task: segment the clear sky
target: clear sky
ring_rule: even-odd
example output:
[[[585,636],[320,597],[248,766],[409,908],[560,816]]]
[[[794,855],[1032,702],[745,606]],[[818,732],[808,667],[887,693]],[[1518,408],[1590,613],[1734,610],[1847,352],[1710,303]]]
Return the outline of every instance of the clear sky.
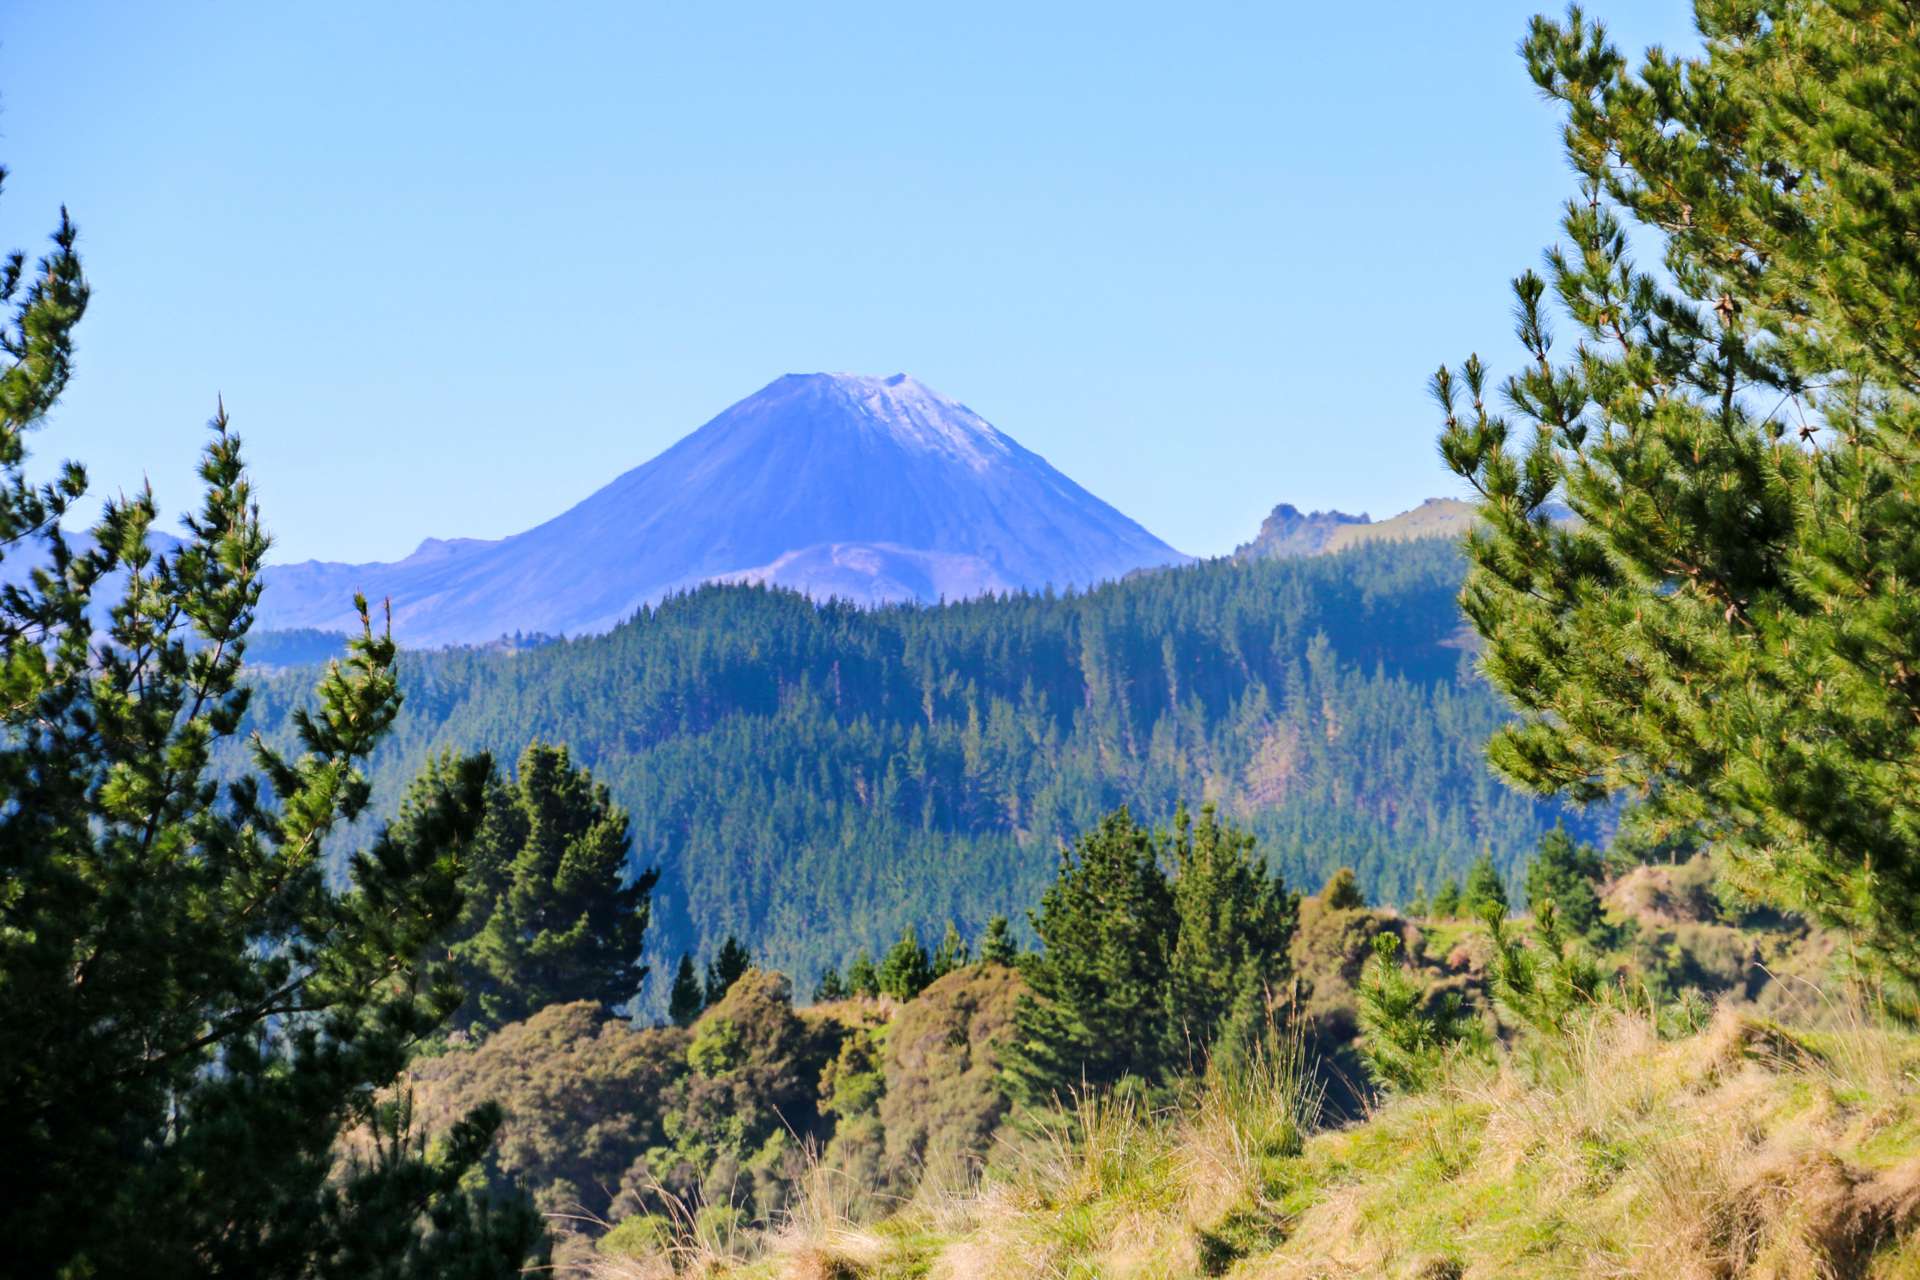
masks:
[[[0,244],[38,247],[64,200],[78,222],[94,295],[74,384],[41,453],[82,456],[102,489],[152,480],[170,514],[195,497],[191,463],[218,392],[248,445],[279,559],[396,559],[426,536],[504,536],[553,515],[786,371],[907,372],[962,401],[1184,551],[1215,554],[1248,537],[1275,501],[1387,514],[1454,487],[1437,463],[1424,380],[1441,360],[1512,351],[1506,280],[1539,259],[1569,188],[1553,111],[1539,101],[1514,51],[1529,2],[1156,4],[272,3],[0,2],[0,160],[14,171],[0,205]],[[1624,45],[1690,43],[1687,0],[1594,0]]]

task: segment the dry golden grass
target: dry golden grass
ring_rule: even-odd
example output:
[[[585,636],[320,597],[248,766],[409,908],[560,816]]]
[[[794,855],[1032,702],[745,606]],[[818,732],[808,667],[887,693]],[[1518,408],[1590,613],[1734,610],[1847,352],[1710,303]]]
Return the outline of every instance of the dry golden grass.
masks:
[[[1621,1277],[1722,1280],[1738,1277],[1859,1277],[1896,1274],[1897,1248],[1920,1203],[1920,1127],[1916,1127],[1913,1041],[1859,1024],[1799,1037],[1726,1011],[1700,1036],[1662,1042],[1645,1018],[1609,1011],[1541,1054],[1512,1056],[1496,1070],[1456,1080],[1431,1096],[1397,1102],[1354,1130],[1325,1135],[1309,1147],[1304,1175],[1327,1190],[1293,1222],[1285,1245],[1243,1271],[1276,1280],[1322,1276]]]
[[[1197,1086],[1179,1105],[1157,1113],[1131,1097],[1086,1098],[1004,1152],[984,1184],[929,1189],[879,1223],[862,1224],[854,1197],[824,1173],[753,1259],[707,1272],[734,1280],[999,1280],[1006,1278],[1173,1280],[1210,1275],[1300,1280],[1353,1276],[1435,1280],[1649,1277],[1665,1280],[1876,1280],[1920,1276],[1920,1041],[1845,1015],[1814,1031],[1791,1031],[1726,1010],[1702,1033],[1663,1040],[1648,1017],[1605,1009],[1561,1040],[1521,1047],[1494,1063],[1461,1061],[1441,1089],[1388,1103],[1362,1123],[1311,1135],[1315,1106],[1291,1066]]]

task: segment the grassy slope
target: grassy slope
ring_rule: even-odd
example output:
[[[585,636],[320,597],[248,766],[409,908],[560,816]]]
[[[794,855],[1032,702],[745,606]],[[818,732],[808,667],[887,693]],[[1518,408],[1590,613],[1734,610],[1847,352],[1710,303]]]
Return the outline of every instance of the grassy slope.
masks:
[[[1323,550],[1329,554],[1367,543],[1378,542],[1398,542],[1437,537],[1455,539],[1463,538],[1478,517],[1474,504],[1454,499],[1431,499],[1416,508],[1377,522],[1341,526],[1333,532]]]
[[[1086,1109],[1078,1122],[1025,1147],[984,1190],[927,1194],[876,1227],[857,1228],[838,1214],[826,1179],[785,1233],[756,1261],[728,1263],[705,1247],[682,1252],[682,1273],[750,1278],[1021,1277],[1457,1277],[1920,1277],[1920,1235],[1909,1230],[1920,1204],[1920,1039],[1858,1025],[1798,1034],[1727,1010],[1698,1034],[1662,1041],[1644,1017],[1608,1012],[1562,1042],[1518,1050],[1497,1066],[1462,1061],[1434,1094],[1389,1102],[1363,1123],[1298,1138],[1296,1092],[1286,1081],[1205,1091],[1175,1113],[1153,1117],[1121,1104]],[[607,1275],[667,1275],[656,1262],[608,1262]]]

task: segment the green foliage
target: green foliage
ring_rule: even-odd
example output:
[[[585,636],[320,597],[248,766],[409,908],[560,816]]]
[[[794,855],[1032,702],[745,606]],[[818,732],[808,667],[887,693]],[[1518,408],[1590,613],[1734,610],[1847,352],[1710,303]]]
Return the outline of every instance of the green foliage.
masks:
[[[1575,936],[1602,947],[1610,944],[1616,931],[1603,918],[1597,887],[1606,873],[1603,858],[1594,846],[1578,844],[1559,826],[1545,836],[1527,868],[1526,891],[1530,909],[1538,914],[1544,904],[1552,903],[1561,926]]]
[[[546,1007],[526,1021],[505,1026],[471,1049],[420,1060],[412,1070],[418,1113],[434,1129],[486,1099],[497,1099],[508,1118],[485,1172],[495,1186],[524,1186],[546,1212],[571,1214],[589,1213],[611,1221],[631,1212],[641,1192],[622,1186],[628,1172],[648,1151],[664,1144],[663,1102],[686,1071],[690,1033],[680,1028],[636,1028],[623,1020],[607,1019],[597,1002],[580,1002]]]
[[[1168,1038],[1166,991],[1176,924],[1173,899],[1153,836],[1122,807],[1061,854],[1059,874],[1032,920],[1043,949],[1028,959],[1025,972],[1033,994],[1022,999],[1015,1013],[1015,1034],[1007,1054],[1009,1083],[1019,1100],[1041,1106],[1079,1086],[1108,1087],[1126,1077],[1158,1074]]]
[[[739,1064],[742,1045],[742,1037],[739,1025],[729,1017],[705,1020],[687,1049],[687,1062],[692,1071],[701,1076],[716,1078],[725,1074]]]
[[[932,978],[937,979],[970,963],[972,958],[970,948],[961,936],[955,923],[950,920],[942,939],[931,960]]]
[[[460,997],[440,956],[457,913],[490,765],[483,755],[449,764],[416,799],[412,818],[344,858],[338,887],[324,878],[321,843],[365,813],[371,791],[361,769],[400,709],[392,640],[366,618],[342,660],[328,667],[276,750],[256,741],[247,762],[236,734],[250,700],[240,672],[269,543],[223,409],[199,464],[205,495],[179,543],[157,547],[151,490],[106,500],[89,539],[69,539],[58,521],[85,492],[85,470],[68,462],[45,484],[28,480],[26,438],[61,394],[88,292],[64,213],[51,250],[30,273],[19,254],[0,267],[0,491],[0,551],[16,560],[0,599],[0,875],[0,1143],[9,1173],[0,1211],[9,1271],[20,1275],[509,1276],[540,1249],[541,1224],[524,1200],[465,1190],[501,1122],[498,1109],[482,1104],[453,1119],[428,1149],[410,1108],[389,1092],[418,1045],[439,1033]],[[221,749],[235,761],[222,786],[209,761]],[[353,1128],[365,1138],[343,1156],[341,1136]]]
[[[1439,919],[1450,919],[1458,917],[1461,912],[1461,892],[1458,884],[1451,876],[1444,880],[1433,896],[1430,909],[1433,916]]]
[[[1222,1032],[1231,1029],[1232,1040],[1247,1045],[1264,1033],[1269,1011],[1286,988],[1288,947],[1297,921],[1297,900],[1256,854],[1253,835],[1221,822],[1210,804],[1193,821],[1183,807],[1176,816],[1171,842],[1160,855],[1170,865],[1174,931],[1165,998],[1167,1006],[1168,1060],[1197,1068]]]
[[[446,743],[514,756],[532,735],[566,743],[632,816],[634,847],[662,869],[649,942],[659,953],[708,955],[731,932],[768,965],[809,976],[865,947],[878,957],[908,923],[938,928],[951,916],[970,941],[994,913],[1019,918],[1051,881],[1058,848],[1123,802],[1146,821],[1169,821],[1181,796],[1215,796],[1249,828],[1289,883],[1319,885],[1337,866],[1353,866],[1370,900],[1402,901],[1419,881],[1460,874],[1483,847],[1510,876],[1561,811],[1500,786],[1483,764],[1484,740],[1507,714],[1457,648],[1462,554],[1445,540],[1363,548],[1334,557],[1242,564],[1212,562],[1067,595],[1000,598],[933,608],[857,609],[749,587],[710,587],[663,602],[608,634],[512,652],[461,650],[402,655],[406,712],[375,764],[376,811],[394,803],[403,780]],[[270,742],[284,739],[287,712],[306,695],[296,674],[261,679],[252,712]],[[648,1013],[663,1014],[667,983],[650,984]],[[1568,826],[1584,839],[1597,834],[1593,819],[1571,814]]]
[[[805,1023],[792,1011],[790,984],[783,975],[749,968],[695,1024],[687,1052],[688,1071],[666,1089],[658,1104],[664,1141],[628,1171],[621,1210],[653,1204],[653,1184],[687,1204],[739,1206],[751,1219],[765,1223],[788,1204],[806,1161],[800,1136],[822,1132],[819,1083],[828,1063],[837,1058],[843,1033],[836,1023]]]
[[[752,957],[747,947],[730,933],[716,954],[708,963],[704,996],[705,1005],[709,1007],[719,1002],[737,981],[752,965]]]
[[[886,1086],[879,1041],[872,1031],[861,1028],[850,1032],[842,1042],[837,1057],[828,1063],[820,1082],[821,1111],[842,1121],[874,1113]]]
[[[980,948],[980,962],[1010,966],[1016,963],[1019,953],[1013,938],[1010,921],[1003,915],[996,915],[989,920]]]
[[[867,950],[862,946],[855,954],[848,967],[847,988],[851,994],[870,998],[876,997],[881,993],[878,973]]]
[[[1647,804],[1629,804],[1624,807],[1617,827],[1608,843],[1604,857],[1608,870],[1618,873],[1640,865],[1680,865],[1705,852],[1708,838],[1699,825],[1676,822]]]
[[[683,952],[670,992],[668,1010],[669,1019],[676,1026],[690,1026],[706,1006],[705,993],[691,954]]]
[[[840,1000],[851,994],[837,967],[830,966],[821,973],[816,983],[813,998],[816,1003]]]
[[[1510,910],[1510,903],[1504,880],[1489,855],[1484,854],[1470,866],[1459,908],[1462,914],[1477,918],[1483,917],[1491,910],[1504,915]]]
[[[1536,945],[1530,946],[1514,935],[1503,911],[1488,910],[1483,917],[1494,947],[1490,973],[1493,992],[1500,1005],[1524,1024],[1540,1032],[1556,1034],[1565,1030],[1573,1014],[1592,1005],[1602,990],[1602,976],[1596,963],[1564,928],[1553,902],[1547,901],[1535,913]]]
[[[1286,975],[1288,946],[1297,916],[1297,901],[1255,855],[1252,836],[1223,823],[1209,805],[1196,822],[1181,808],[1171,831],[1158,836],[1137,824],[1122,807],[1062,854],[1059,874],[1033,919],[1043,947],[1022,965],[1032,990],[1015,1011],[1015,1036],[1007,1051],[1008,1081],[1020,1101],[1040,1104],[1078,1087],[1109,1087],[1129,1076],[1155,1081],[1178,1064],[1198,1064],[1229,1027],[1239,1040],[1260,1035]]]
[[[1621,792],[1645,795],[1661,826],[1710,838],[1732,875],[1757,894],[1851,933],[1894,979],[1920,982],[1920,679],[1920,495],[1911,483],[1920,430],[1920,166],[1920,41],[1902,0],[1797,0],[1785,5],[1698,5],[1702,51],[1689,57],[1652,49],[1635,65],[1576,10],[1562,24],[1538,18],[1522,48],[1533,79],[1565,111],[1567,155],[1581,181],[1544,279],[1528,271],[1514,283],[1528,367],[1495,389],[1478,359],[1436,376],[1445,460],[1482,495],[1463,605],[1485,642],[1484,669],[1523,713],[1490,747],[1495,767],[1525,787],[1580,799]],[[1556,357],[1547,311],[1549,293],[1572,322],[1574,342]],[[1561,500],[1581,519],[1558,525],[1545,517],[1546,503]],[[1632,246],[1652,242],[1659,266],[1636,265]]]
[[[657,872],[628,877],[629,820],[586,769],[573,766],[566,748],[534,742],[523,751],[512,779],[494,779],[488,788],[485,819],[476,843],[462,927],[451,950],[455,974],[468,995],[456,1022],[484,1030],[524,1018],[547,1005],[591,999],[610,1009],[630,1001],[649,970],[640,960]],[[403,828],[415,809],[412,790],[400,811]],[[434,786],[437,762],[415,787]]]
[[[812,1151],[837,1180],[879,1194],[906,1194],[927,1171],[977,1175],[1007,1114],[1008,1100],[999,1084],[1000,1052],[1023,981],[1007,966],[983,963],[959,968],[893,1010],[891,1023],[844,1022],[836,1015],[796,1015],[783,977],[751,969],[692,1027],[636,1027],[587,1002],[552,1006],[472,1044],[418,1062],[412,1071],[418,1121],[439,1132],[487,1098],[498,1099],[507,1119],[479,1174],[489,1188],[525,1186],[561,1232],[579,1231],[581,1216],[637,1225],[600,1240],[601,1253],[646,1246],[654,1230],[712,1203],[736,1205],[760,1229],[776,1223],[804,1184]],[[558,1255],[578,1256],[576,1242],[566,1240]]]
[[[640,1261],[657,1258],[667,1252],[677,1239],[670,1222],[652,1214],[640,1213],[626,1216],[594,1242],[597,1252],[610,1257]]]
[[[1342,867],[1335,871],[1323,887],[1320,896],[1329,909],[1338,910],[1362,909],[1368,905],[1365,896],[1360,887],[1356,876],[1351,868]]]
[[[877,976],[880,992],[900,1000],[911,999],[927,986],[935,976],[929,958],[912,925],[908,925],[881,962]]]
[[[1026,984],[1013,968],[997,962],[984,962],[946,974],[899,1011],[885,1037],[885,1087],[878,1103],[888,1168],[917,1175],[924,1171],[939,1177],[957,1174],[956,1183],[969,1184],[985,1165],[1008,1111],[1009,1101],[1001,1080],[1004,1046],[1012,1031],[1015,1007]]]
[[[1447,991],[1431,999],[1427,990],[1413,979],[1399,958],[1401,940],[1396,933],[1380,933],[1373,938],[1373,951],[1356,990],[1361,1035],[1360,1052],[1374,1080],[1383,1088],[1405,1093],[1418,1093],[1434,1083],[1453,1053],[1479,1044],[1478,1028],[1457,992]]]

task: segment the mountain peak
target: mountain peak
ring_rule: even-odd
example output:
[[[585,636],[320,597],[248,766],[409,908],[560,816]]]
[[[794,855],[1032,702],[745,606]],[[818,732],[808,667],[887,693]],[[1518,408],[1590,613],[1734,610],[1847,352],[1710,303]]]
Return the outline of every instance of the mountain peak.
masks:
[[[1292,504],[1283,502],[1277,505],[1264,521],[1254,540],[1236,549],[1234,557],[1241,560],[1311,555],[1326,550],[1342,528],[1372,523],[1368,514],[1353,515],[1336,510],[1304,512]]]
[[[342,606],[356,590],[393,600],[395,633],[409,644],[476,643],[521,630],[565,635],[605,630],[666,595],[712,581],[761,582],[859,602],[953,599],[1021,589],[1084,587],[1146,567],[1183,563],[1183,556],[959,403],[901,372],[883,376],[823,372],[786,374],[733,405],[662,453],[540,526],[495,542],[428,540],[407,560],[393,564],[274,566],[261,616],[267,628],[351,628]]]
[[[886,376],[842,372],[790,373],[730,408],[717,422],[738,414],[753,417],[766,410],[809,426],[866,431],[910,452],[937,454],[981,472],[1008,461],[1016,447],[1008,438],[965,405],[943,395],[903,371]]]

